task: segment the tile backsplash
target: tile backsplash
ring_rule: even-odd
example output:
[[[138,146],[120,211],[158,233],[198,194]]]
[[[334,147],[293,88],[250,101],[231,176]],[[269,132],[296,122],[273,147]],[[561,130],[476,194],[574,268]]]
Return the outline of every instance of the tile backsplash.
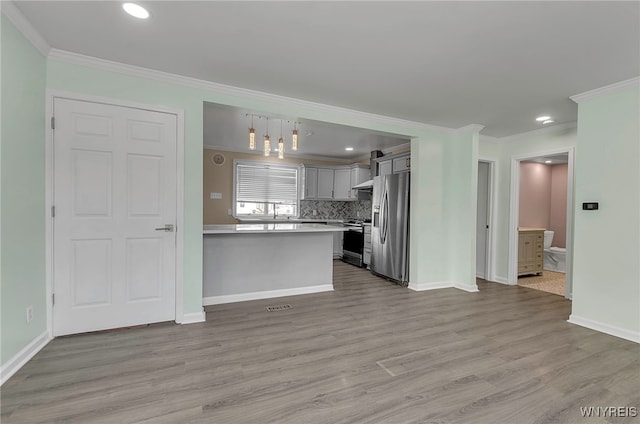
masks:
[[[300,218],[319,219],[371,219],[371,200],[347,201],[335,201],[313,200],[300,200]],[[315,209],[316,214],[312,213]]]

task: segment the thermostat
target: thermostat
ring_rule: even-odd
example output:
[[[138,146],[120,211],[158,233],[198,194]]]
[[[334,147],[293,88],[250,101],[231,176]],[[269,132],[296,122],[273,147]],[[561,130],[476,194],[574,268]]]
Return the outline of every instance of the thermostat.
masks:
[[[583,202],[582,207],[583,210],[598,210],[599,208],[599,203],[597,202]]]

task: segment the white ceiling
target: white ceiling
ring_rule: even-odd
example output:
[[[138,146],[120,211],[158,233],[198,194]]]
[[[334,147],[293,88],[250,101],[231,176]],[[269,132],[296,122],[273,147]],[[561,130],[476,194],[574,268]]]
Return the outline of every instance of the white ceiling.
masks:
[[[118,1],[20,1],[15,4],[53,48],[224,84],[449,128],[478,124],[486,126],[481,134],[503,137],[540,128],[534,117],[542,113],[552,115],[558,124],[576,121],[577,107],[568,97],[640,75],[640,2],[602,2],[582,1],[554,2],[420,2],[363,2],[140,1],[153,15],[148,21],[139,21],[124,14]],[[379,148],[374,141],[366,141],[366,149]],[[237,111],[236,121],[244,117],[244,111]]]
[[[550,155],[544,156],[534,157],[523,160],[522,162],[533,163],[537,163],[550,165],[563,164],[568,164],[568,156],[567,152],[562,154]]]

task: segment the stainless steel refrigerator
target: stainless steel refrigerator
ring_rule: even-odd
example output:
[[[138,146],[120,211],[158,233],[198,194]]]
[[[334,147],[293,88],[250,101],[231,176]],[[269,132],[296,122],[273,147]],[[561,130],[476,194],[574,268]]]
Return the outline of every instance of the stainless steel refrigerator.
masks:
[[[372,210],[372,224],[371,237],[372,247],[370,269],[374,273],[394,281],[404,286],[408,286],[409,276],[409,209],[410,175],[409,172],[375,177],[373,181]]]

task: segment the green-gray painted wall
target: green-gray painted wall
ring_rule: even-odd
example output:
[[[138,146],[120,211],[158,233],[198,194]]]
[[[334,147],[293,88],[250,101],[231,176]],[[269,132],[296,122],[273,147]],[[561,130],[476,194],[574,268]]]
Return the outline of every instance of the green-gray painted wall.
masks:
[[[0,361],[3,364],[36,338],[46,332],[45,235],[45,162],[44,157],[46,60],[22,35],[9,20],[2,14],[1,31],[2,45],[1,50],[1,151],[0,208],[1,244],[0,253],[1,340]],[[26,309],[30,304],[34,309],[34,317],[30,324],[26,324]]]
[[[578,137],[575,167],[574,276],[572,317],[581,318],[634,333],[640,339],[640,89],[637,85],[621,92],[601,96],[580,102],[578,109]],[[582,202],[599,201],[599,211],[582,211]]]

